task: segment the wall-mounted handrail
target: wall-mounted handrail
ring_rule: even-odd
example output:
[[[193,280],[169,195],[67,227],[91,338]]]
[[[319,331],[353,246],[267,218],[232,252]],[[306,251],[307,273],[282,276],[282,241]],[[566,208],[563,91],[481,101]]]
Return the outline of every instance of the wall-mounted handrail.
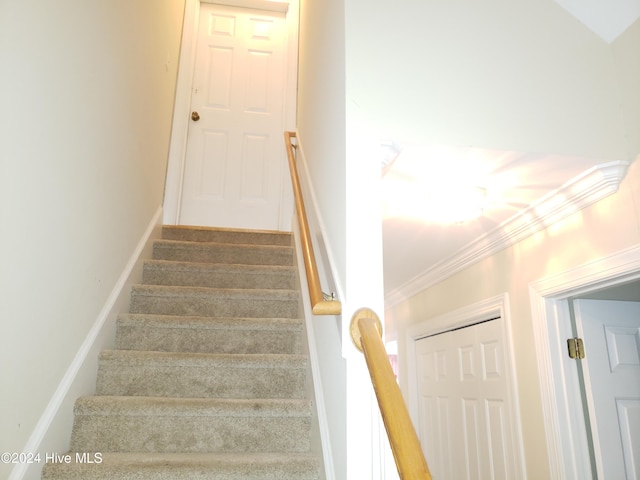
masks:
[[[382,328],[379,318],[371,309],[362,308],[355,312],[352,318],[350,328],[352,339],[357,348],[363,352],[371,378],[398,472],[401,480],[431,480],[431,476],[416,433],[394,374],[381,338]]]
[[[293,189],[296,212],[298,221],[300,228],[300,237],[309,292],[313,314],[320,315],[337,315],[341,313],[341,303],[336,300],[325,300],[320,284],[318,271],[312,243],[297,169],[295,159],[294,150],[297,146],[293,144],[292,139],[296,138],[296,132],[285,132],[284,135]]]

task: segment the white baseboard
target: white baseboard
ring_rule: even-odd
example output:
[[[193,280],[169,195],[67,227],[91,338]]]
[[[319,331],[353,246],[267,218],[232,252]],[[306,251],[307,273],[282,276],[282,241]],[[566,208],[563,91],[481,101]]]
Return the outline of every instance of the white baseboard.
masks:
[[[162,216],[162,207],[159,207],[149,223],[144,233],[86,337],[41,416],[23,449],[22,452],[40,453],[42,460],[47,453],[68,451],[73,421],[73,405],[78,397],[95,392],[99,351],[113,345],[117,314],[129,311],[130,289],[132,284],[139,283],[142,277],[142,262],[151,257],[152,240],[159,238]],[[9,480],[39,480],[44,461],[33,464],[16,464],[9,476]]]

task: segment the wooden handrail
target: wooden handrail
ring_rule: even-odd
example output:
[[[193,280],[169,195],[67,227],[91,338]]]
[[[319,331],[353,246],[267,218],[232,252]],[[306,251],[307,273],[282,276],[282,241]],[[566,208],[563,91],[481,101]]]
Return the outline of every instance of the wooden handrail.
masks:
[[[416,433],[394,374],[381,338],[382,329],[380,321],[375,312],[365,307],[355,312],[351,321],[351,335],[356,347],[364,353],[365,358],[390,444],[398,472],[401,480],[431,480],[431,476]]]
[[[313,249],[302,193],[293,150],[296,146],[292,143],[292,139],[297,137],[295,132],[285,132],[284,135],[292,183],[295,204],[298,222],[300,227],[300,237],[307,280],[313,315],[337,315],[341,313],[341,303],[336,300],[325,300],[320,284],[317,266]]]

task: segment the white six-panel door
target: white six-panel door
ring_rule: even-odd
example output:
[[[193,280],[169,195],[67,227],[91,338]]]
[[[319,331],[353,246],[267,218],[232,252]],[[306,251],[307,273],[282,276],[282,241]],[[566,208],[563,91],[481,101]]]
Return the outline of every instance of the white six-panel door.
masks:
[[[640,479],[640,302],[593,300],[582,299],[574,301],[577,334],[583,338],[585,349],[583,372],[597,468],[599,478],[606,479],[635,480]]]
[[[514,461],[516,454],[510,426],[511,418],[509,404],[509,386],[505,368],[505,356],[500,319],[482,323],[417,340],[415,344],[419,403],[419,433],[424,453],[434,479],[451,480],[514,479],[518,477]]]
[[[282,200],[282,183],[285,160],[283,145],[283,117],[285,58],[285,14],[281,13],[201,3],[195,66],[193,78],[191,109],[195,113],[189,125],[179,220],[183,224],[246,228],[277,229],[279,224],[280,204]]]

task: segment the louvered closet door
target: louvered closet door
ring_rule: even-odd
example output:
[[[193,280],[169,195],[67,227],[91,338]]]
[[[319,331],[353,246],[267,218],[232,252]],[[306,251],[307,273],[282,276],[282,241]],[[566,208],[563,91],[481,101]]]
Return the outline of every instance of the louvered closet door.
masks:
[[[198,116],[190,120],[179,222],[183,224],[246,228],[277,229],[282,195],[283,168],[285,159],[282,134],[283,128],[285,14],[201,3],[191,108]]]

